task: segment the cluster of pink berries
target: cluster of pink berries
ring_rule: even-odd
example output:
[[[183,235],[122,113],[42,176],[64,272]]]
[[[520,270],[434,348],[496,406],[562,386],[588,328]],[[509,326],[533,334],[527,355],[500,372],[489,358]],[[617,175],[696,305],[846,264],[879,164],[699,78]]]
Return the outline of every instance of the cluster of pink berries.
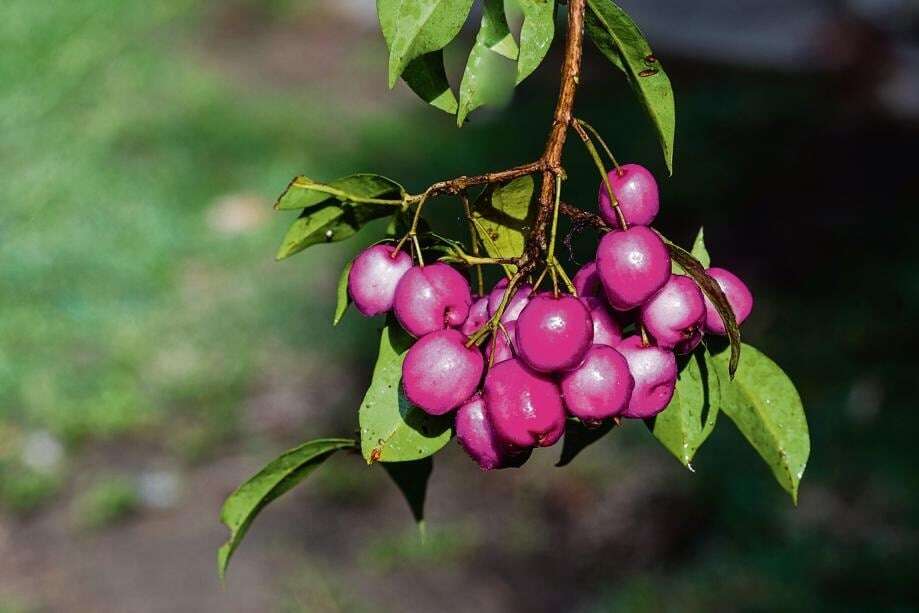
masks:
[[[658,187],[649,170],[630,163],[610,172],[608,178],[628,227],[611,231],[601,238],[594,261],[582,267],[572,281],[578,295],[536,291],[528,284],[519,285],[506,303],[498,325],[485,342],[485,353],[467,341],[500,310],[509,280],[502,278],[486,296],[473,298],[467,278],[445,263],[414,266],[410,255],[384,243],[367,248],[353,262],[348,281],[349,292],[359,311],[368,317],[392,310],[399,324],[418,341],[409,349],[403,364],[402,383],[406,398],[432,416],[456,410],[455,429],[458,441],[483,470],[521,465],[534,447],[553,446],[563,435],[568,414],[591,426],[613,417],[650,418],[664,409],[672,399],[677,377],[676,355],[691,352],[701,341],[703,333],[726,334],[719,314],[690,277],[671,273],[670,255],[660,236],[648,227],[659,211]],[[725,269],[710,268],[707,273],[720,284],[740,324],[752,310],[752,295],[744,283]],[[603,183],[599,195],[600,215],[615,228],[620,220]]]

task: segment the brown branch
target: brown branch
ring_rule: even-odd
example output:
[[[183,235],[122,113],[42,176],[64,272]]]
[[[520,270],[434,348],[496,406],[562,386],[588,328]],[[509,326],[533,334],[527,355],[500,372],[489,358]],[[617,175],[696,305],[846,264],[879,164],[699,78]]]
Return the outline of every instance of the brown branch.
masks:
[[[613,229],[598,215],[576,207],[564,202],[560,204],[560,212],[568,217],[577,223],[587,224],[604,233]]]

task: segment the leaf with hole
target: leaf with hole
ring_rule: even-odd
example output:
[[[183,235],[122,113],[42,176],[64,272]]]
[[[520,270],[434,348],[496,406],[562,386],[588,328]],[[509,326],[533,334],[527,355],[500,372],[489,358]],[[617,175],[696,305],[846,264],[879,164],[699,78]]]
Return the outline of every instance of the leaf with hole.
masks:
[[[706,350],[701,347],[690,355],[684,357],[672,400],[664,410],[656,416],[645,421],[655,438],[685,466],[692,470],[691,463],[696,453],[714,428],[721,403],[721,391],[716,367],[706,361]]]
[[[513,89],[513,65],[505,59],[516,59],[518,51],[516,43],[508,28],[503,0],[485,0],[480,27],[474,44],[469,55],[460,86],[460,99],[456,122],[461,127],[471,111],[485,104],[498,101]]]
[[[516,0],[524,15],[524,19],[521,29],[516,82],[519,84],[537,68],[546,56],[553,40],[555,32],[555,0]]]
[[[441,49],[418,57],[408,63],[401,75],[406,84],[421,98],[433,106],[450,114],[457,113],[457,100],[451,88],[445,72],[443,54]],[[391,48],[395,25],[401,0],[377,0],[377,12],[383,34],[388,48]]]
[[[735,424],[770,468],[778,483],[791,495],[793,502],[797,504],[798,488],[806,466],[810,450],[809,430],[800,396],[789,378],[773,361],[756,349],[744,344],[742,361],[733,381],[722,375],[720,379],[722,395],[722,410]],[[728,359],[726,350],[714,354],[712,363],[723,373],[727,369]]]
[[[629,16],[611,0],[587,0],[588,4],[585,19],[586,31],[589,37],[604,56],[626,74],[627,78],[646,110],[656,128],[663,151],[668,170],[672,173],[675,120],[674,97],[670,81],[660,62],[654,55],[644,36]]]
[[[359,415],[362,455],[367,462],[397,462],[422,459],[435,453],[448,443],[452,435],[452,415],[431,416],[409,402],[401,389],[402,363],[413,340],[397,323],[390,321],[381,332],[380,349],[370,385],[360,406]]]
[[[489,256],[497,258],[513,258],[519,256],[523,251],[527,234],[535,222],[536,208],[533,204],[534,180],[532,176],[527,175],[513,180],[494,189],[485,189],[473,207],[473,220],[484,247]],[[505,270],[512,271],[514,267],[510,265],[505,265]]]
[[[297,485],[333,454],[338,451],[356,448],[356,442],[351,439],[318,439],[303,444],[286,452],[267,465],[255,475],[241,485],[225,500],[220,513],[220,521],[230,529],[230,537],[218,550],[218,571],[221,578],[224,576],[231,557],[241,542],[254,519],[265,506]]]
[[[394,85],[397,79],[406,69],[410,62],[424,55],[441,50],[455,38],[460,31],[470,11],[474,0],[399,0],[397,7],[395,2],[384,3],[386,9],[381,14],[381,25],[385,33],[391,27],[392,36],[388,37],[390,54],[388,82],[391,89]]]

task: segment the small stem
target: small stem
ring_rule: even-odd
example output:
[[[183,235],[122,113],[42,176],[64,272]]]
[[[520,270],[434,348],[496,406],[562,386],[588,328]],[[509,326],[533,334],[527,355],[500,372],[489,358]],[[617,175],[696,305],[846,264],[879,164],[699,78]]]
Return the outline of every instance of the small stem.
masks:
[[[413,233],[411,236],[414,247],[417,255],[419,266],[424,267],[424,261],[420,244],[416,234]]]
[[[593,143],[590,138],[581,126],[579,121],[574,121],[572,125],[584,144],[593,160],[597,169],[600,174],[610,198],[611,204],[616,213],[619,224],[622,230],[628,229],[628,225],[619,205],[619,203],[611,187],[609,180],[608,173]]]
[[[466,347],[471,347],[478,344],[485,335],[496,328],[500,324],[500,320],[518,283],[523,276],[519,271],[510,278],[503,294],[501,302],[492,317],[469,337],[466,343]]]
[[[467,192],[462,190],[459,195],[464,207],[464,212],[467,220],[471,246],[473,255],[480,256],[480,243],[474,222]],[[475,266],[478,295],[481,296],[484,294],[484,276],[481,264]]]
[[[587,122],[580,119],[574,120],[583,127],[588,129],[600,143],[603,149],[612,162],[616,171],[617,175],[622,176],[621,168],[606,142],[595,128]]]
[[[551,263],[554,259],[555,247],[557,231],[561,194],[561,177],[557,176],[555,178],[556,187],[555,192],[555,198],[550,233],[550,238],[547,256],[547,261]]]
[[[569,292],[577,298],[578,294],[571,280],[558,260],[554,258],[554,265],[559,275],[562,279],[566,286]]]

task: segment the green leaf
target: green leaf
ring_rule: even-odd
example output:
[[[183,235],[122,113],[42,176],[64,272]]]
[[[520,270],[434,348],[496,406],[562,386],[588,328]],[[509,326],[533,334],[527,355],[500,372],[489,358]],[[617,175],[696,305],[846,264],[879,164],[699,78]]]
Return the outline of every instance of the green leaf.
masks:
[[[735,424],[771,469],[776,480],[791,495],[793,502],[797,505],[798,488],[806,466],[810,450],[810,442],[807,422],[800,396],[789,378],[773,361],[753,347],[745,344],[743,350],[743,360],[733,382],[724,376],[720,377],[722,396],[722,410]],[[727,351],[714,354],[713,362],[723,373],[728,364]]]
[[[305,209],[289,228],[284,237],[276,255],[276,260],[282,260],[315,244],[341,241],[355,235],[367,222],[392,214],[392,207],[373,204],[354,204],[337,202],[332,204],[321,204]]]
[[[389,88],[393,87],[397,79],[403,72],[411,61],[426,54],[441,50],[456,37],[463,25],[473,4],[473,0],[401,0],[398,4],[392,29],[389,64]],[[387,19],[380,18],[385,33]],[[393,14],[390,8],[383,13]]]
[[[584,448],[597,441],[614,428],[616,424],[613,420],[607,420],[596,426],[587,427],[578,419],[569,418],[566,422],[566,427],[561,455],[555,467],[563,467],[570,463]]]
[[[520,83],[538,67],[546,55],[554,38],[555,22],[555,0],[517,0],[524,16],[524,20],[521,28],[519,57],[516,83]]]
[[[337,326],[343,317],[348,307],[351,303],[351,299],[348,290],[348,284],[349,274],[354,260],[348,262],[341,273],[337,288],[337,303],[333,318],[333,326]]]
[[[364,203],[368,200],[385,199],[393,205],[398,205],[405,188],[398,183],[380,175],[365,173],[359,173],[344,177],[328,183],[321,183],[304,176],[298,176],[293,179],[274,205],[275,210],[299,210],[329,201],[357,203]]]
[[[688,275],[693,278],[702,291],[714,305],[724,323],[731,349],[731,354],[728,371],[729,376],[733,377],[739,361],[741,350],[741,343],[740,330],[734,314],[725,294],[716,281],[707,274],[702,264],[690,253],[665,239],[665,243],[672,259]]]
[[[230,529],[230,537],[218,550],[218,574],[223,578],[232,555],[244,537],[253,520],[265,506],[291,489],[308,476],[321,464],[337,451],[356,448],[356,442],[351,439],[318,439],[303,444],[284,453],[244,483],[226,499],[220,513],[220,521]]]
[[[698,450],[713,430],[721,402],[720,384],[717,374],[717,368],[706,362],[706,351],[701,347],[688,357],[680,371],[672,400],[664,410],[653,418],[646,421],[653,434],[683,465],[692,470],[691,462]]]
[[[382,331],[378,358],[375,366],[371,383],[360,406],[359,414],[362,453],[367,463],[417,460],[434,454],[450,441],[451,435],[452,415],[431,416],[409,402],[401,390],[401,371],[404,358],[413,340],[395,322],[389,322]]]
[[[485,0],[480,28],[466,64],[460,87],[460,100],[456,123],[461,126],[470,112],[476,108],[501,97],[502,71],[506,63],[502,58],[516,59],[518,51],[516,43],[508,28],[503,0]],[[509,90],[514,85],[510,77],[507,84]]]
[[[699,231],[694,241],[693,246],[690,254],[697,259],[704,268],[709,268],[711,264],[711,259],[704,242],[704,228],[700,227]]]
[[[450,114],[457,113],[457,100],[449,84],[445,71],[442,51],[438,50],[423,55],[409,62],[401,76],[408,86],[421,98],[433,106]],[[399,6],[401,0],[377,0],[377,11],[383,34],[389,49],[391,47]]]
[[[637,26],[625,12],[611,0],[588,0],[589,9],[586,15],[586,32],[600,52],[625,74],[656,127],[668,169],[672,173],[675,120],[674,97],[669,78]]]
[[[488,189],[484,191],[474,206],[473,215],[474,222],[486,251],[491,257],[502,258],[511,258],[519,256],[523,251],[527,233],[535,221],[536,208],[533,204],[534,180],[532,176],[528,175],[513,180],[492,190]],[[513,266],[505,265],[506,270],[512,270]]]
[[[402,493],[406,500],[414,518],[423,533],[424,513],[424,506],[428,482],[433,469],[433,460],[430,456],[420,460],[404,462],[383,462],[383,467]]]

